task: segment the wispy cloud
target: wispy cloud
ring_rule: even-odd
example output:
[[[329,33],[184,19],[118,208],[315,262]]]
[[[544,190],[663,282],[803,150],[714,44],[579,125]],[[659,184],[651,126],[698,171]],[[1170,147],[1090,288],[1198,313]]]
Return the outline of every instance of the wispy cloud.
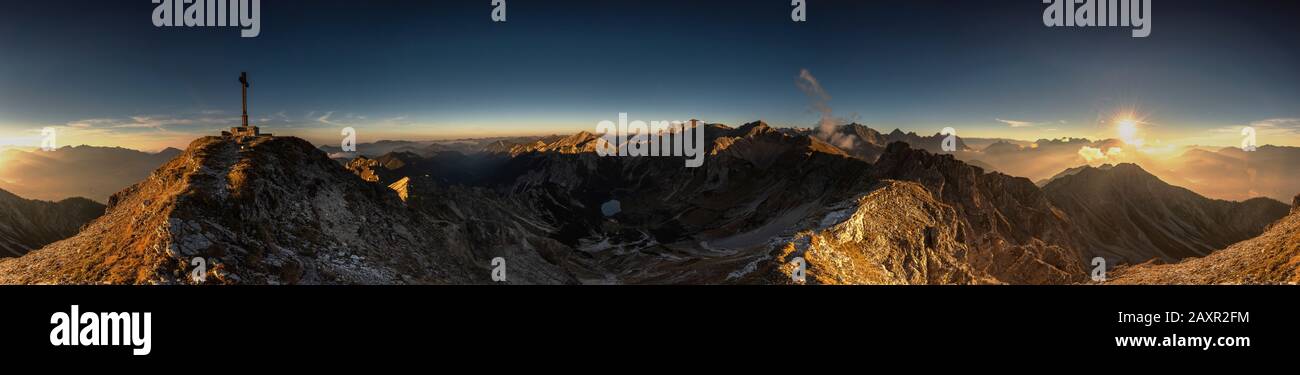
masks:
[[[808,69],[801,69],[796,79],[796,85],[811,101],[811,108],[820,115],[817,128],[817,136],[822,139],[842,149],[850,149],[854,148],[856,141],[849,135],[836,132],[836,126],[840,123],[847,122],[842,119],[838,119],[833,116],[833,111],[829,104],[831,97],[828,92],[824,89],[817,78],[811,74]]]
[[[218,125],[225,125],[239,121],[238,117],[219,117],[201,114],[190,116],[152,115],[140,115],[123,118],[95,118],[71,121],[54,128],[63,128],[71,130],[88,131],[113,129],[132,130],[151,130],[156,131],[185,130],[191,128],[202,127],[206,128]]]
[[[1275,145],[1300,146],[1300,118],[1272,118],[1244,123],[1210,128],[1206,131],[1190,134],[1182,139],[1183,143],[1213,146],[1236,146],[1241,144],[1244,139],[1243,130],[1247,127],[1255,128],[1256,140],[1260,145]]]
[[[94,119],[86,119],[69,122],[64,125],[68,127],[79,129],[85,129],[107,127],[118,123],[120,120],[108,118],[96,118]]]
[[[207,135],[215,135],[226,128],[239,125],[242,117],[219,111],[197,111],[188,113],[168,114],[145,114],[123,117],[102,117],[82,119],[48,126],[56,129],[63,144],[119,145],[143,149],[157,149],[165,146],[182,147],[195,138]],[[351,127],[388,130],[422,125],[426,123],[398,114],[377,115],[336,111],[321,111],[301,112],[279,111],[265,114],[260,117],[250,118],[251,123],[283,135],[338,134],[338,128]],[[5,144],[22,145],[39,144],[39,127],[23,130],[23,137],[9,137],[3,140]]]
[[[316,122],[331,125],[340,125],[330,120],[334,112],[330,111],[321,116],[316,118]]]
[[[1029,121],[1009,120],[998,118],[994,119],[998,122],[1003,123],[1013,128],[1031,127],[1041,124],[1039,123]]]
[[[1266,132],[1276,134],[1300,135],[1300,118],[1275,118],[1255,121],[1246,124],[1239,124],[1220,127],[1211,130],[1217,133],[1233,134],[1240,133],[1243,128],[1248,126],[1256,129],[1257,132],[1262,133]]]
[[[1255,128],[1259,132],[1264,132],[1273,133],[1281,135],[1300,135],[1300,118],[1276,118],[1252,122],[1250,126]]]

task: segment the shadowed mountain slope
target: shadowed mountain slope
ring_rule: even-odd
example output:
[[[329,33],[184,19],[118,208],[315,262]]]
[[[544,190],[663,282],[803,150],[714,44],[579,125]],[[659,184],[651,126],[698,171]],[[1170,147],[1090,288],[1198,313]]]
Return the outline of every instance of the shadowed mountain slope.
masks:
[[[1199,257],[1237,242],[1260,235],[1267,225],[1286,215],[1288,209],[1286,205],[1268,198],[1258,198],[1239,203],[1205,198],[1189,190],[1167,184],[1132,163],[1099,168],[1086,167],[1055,179],[1044,187],[1047,197],[1070,217],[1078,229],[1081,249],[1087,257],[1100,256],[1107,258],[1108,264],[1141,263],[1152,259],[1173,262],[1190,257]]]
[[[71,198],[56,202],[50,202],[25,199],[0,189],[0,257],[16,257],[48,244],[74,235],[81,227],[103,213],[106,206],[83,198]]]

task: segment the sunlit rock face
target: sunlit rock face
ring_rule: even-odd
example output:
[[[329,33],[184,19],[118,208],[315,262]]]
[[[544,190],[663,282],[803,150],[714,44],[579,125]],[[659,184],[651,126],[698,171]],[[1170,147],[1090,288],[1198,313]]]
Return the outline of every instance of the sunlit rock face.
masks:
[[[1051,204],[1041,190],[1027,179],[996,173],[988,173],[957,160],[952,155],[938,155],[914,149],[903,143],[892,143],[873,167],[873,175],[880,179],[892,179],[918,182],[938,200],[953,207],[963,222],[961,237],[970,246],[972,264],[1004,282],[1032,284],[1074,282],[1082,279],[1084,269],[1081,255],[1073,245],[1075,241],[1067,218]]]
[[[777,283],[798,283],[795,258],[802,259],[806,267],[803,284],[990,284],[1002,282],[974,264],[969,245],[962,238],[963,225],[954,208],[937,201],[920,184],[897,181],[883,181],[856,201],[847,218],[830,215],[827,223],[842,220],[823,229],[814,229],[802,232],[780,246],[773,255],[782,266],[768,270],[767,281]]]
[[[575,283],[570,274],[540,259],[552,242],[535,236],[498,214],[500,207],[481,207],[472,193],[462,194],[456,202],[437,212],[407,207],[393,189],[357,178],[304,140],[289,137],[261,138],[239,145],[213,136],[194,141],[189,149],[153,173],[149,178],[113,196],[108,212],[75,236],[0,265],[0,283],[80,283],[373,284],[430,283],[490,283],[490,258],[508,255],[513,261],[512,283]],[[205,258],[207,271],[195,278],[192,259]],[[470,224],[475,216],[490,220],[487,224]]]

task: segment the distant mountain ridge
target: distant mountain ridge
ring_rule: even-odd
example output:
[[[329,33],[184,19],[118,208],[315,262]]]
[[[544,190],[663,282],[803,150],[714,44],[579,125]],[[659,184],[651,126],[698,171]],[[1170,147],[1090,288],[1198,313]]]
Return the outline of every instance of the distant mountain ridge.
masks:
[[[895,129],[889,133],[882,133],[865,125],[853,123],[833,127],[819,128],[790,128],[781,130],[794,134],[814,137],[841,149],[845,152],[855,157],[872,163],[884,152],[886,147],[891,143],[900,142],[908,144],[912,147],[925,150],[936,154],[945,152],[942,147],[947,136],[937,133],[931,136],[921,136],[914,132],[904,132],[899,129]],[[966,151],[971,150],[961,137],[955,137],[955,151]]]
[[[149,153],[118,147],[68,146],[49,151],[32,151],[6,150],[4,156],[5,163],[0,164],[0,188],[31,199],[60,200],[71,197],[84,197],[104,203],[112,194],[145,178],[154,170],[181,152],[174,148],[165,149],[157,153]]]

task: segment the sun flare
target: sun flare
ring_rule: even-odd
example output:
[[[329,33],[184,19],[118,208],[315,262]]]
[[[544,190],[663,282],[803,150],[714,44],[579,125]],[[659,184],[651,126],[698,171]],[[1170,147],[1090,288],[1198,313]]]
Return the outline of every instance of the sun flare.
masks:
[[[1125,118],[1117,122],[1116,128],[1119,138],[1123,140],[1126,143],[1132,145],[1140,145],[1142,140],[1138,138],[1138,125],[1137,121],[1130,118]]]
[[[1127,145],[1141,147],[1145,144],[1143,128],[1146,123],[1143,116],[1138,115],[1136,108],[1129,108],[1116,112],[1111,118],[1111,122],[1115,136],[1121,140]]]

